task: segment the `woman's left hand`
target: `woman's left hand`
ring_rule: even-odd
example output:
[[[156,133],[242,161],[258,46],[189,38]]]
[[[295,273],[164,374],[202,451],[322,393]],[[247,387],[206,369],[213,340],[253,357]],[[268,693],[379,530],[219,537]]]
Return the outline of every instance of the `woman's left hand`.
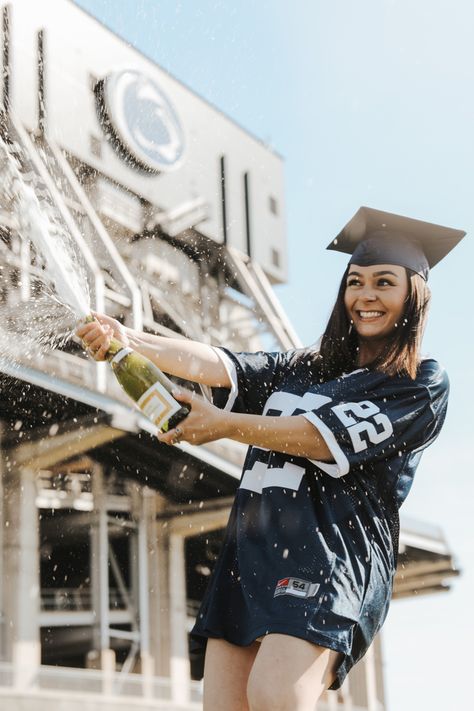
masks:
[[[230,413],[216,407],[194,393],[178,390],[172,392],[173,397],[179,402],[190,405],[192,411],[177,426],[165,433],[159,432],[158,437],[159,441],[169,445],[184,441],[197,445],[216,440],[229,435]]]

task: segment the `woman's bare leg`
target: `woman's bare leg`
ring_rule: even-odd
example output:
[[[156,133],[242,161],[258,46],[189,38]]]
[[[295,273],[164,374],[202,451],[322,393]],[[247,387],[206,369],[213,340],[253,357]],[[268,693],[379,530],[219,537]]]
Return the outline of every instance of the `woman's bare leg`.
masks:
[[[279,634],[269,634],[264,637],[250,673],[247,691],[247,695],[250,711],[314,711],[316,701],[333,682],[334,674],[342,656],[336,652],[295,637]]]
[[[256,641],[246,647],[237,646],[222,639],[208,638],[205,660],[204,671],[203,700],[203,711],[249,711],[246,696],[246,690],[250,671],[260,645]]]

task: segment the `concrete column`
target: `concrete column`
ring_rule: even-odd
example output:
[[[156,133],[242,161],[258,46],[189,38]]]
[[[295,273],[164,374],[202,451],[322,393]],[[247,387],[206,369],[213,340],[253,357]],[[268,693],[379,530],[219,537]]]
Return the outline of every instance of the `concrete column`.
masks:
[[[374,653],[375,678],[377,693],[377,699],[379,706],[385,707],[386,705],[384,677],[384,668],[383,645],[383,635],[381,630],[374,639],[373,643]]]
[[[105,672],[104,678],[108,688],[111,682],[109,678],[115,670],[115,652],[110,648],[109,623],[109,570],[108,547],[107,512],[107,502],[102,469],[99,465],[94,465],[92,477],[92,487],[94,507],[93,520],[91,531],[91,556],[90,561],[92,602],[95,619],[93,631],[93,639],[94,649],[98,652],[100,668]]]
[[[152,592],[151,587],[151,568],[156,563],[155,548],[153,544],[155,530],[156,508],[154,491],[145,486],[142,490],[141,513],[138,530],[139,576],[139,598],[140,602],[139,611],[139,620],[141,644],[140,654],[142,674],[150,680],[155,672],[155,662],[151,648],[151,637],[150,632]]]
[[[39,618],[40,606],[39,526],[39,519],[36,504],[36,491],[35,472],[27,468],[18,468],[5,457],[3,463],[2,481],[3,487],[3,572],[2,577],[4,622],[3,631],[3,647],[4,659],[13,663],[15,670],[15,683],[25,688],[31,685],[41,663],[41,651]]]
[[[185,704],[190,702],[190,667],[187,634],[186,594],[185,560],[184,545],[185,539],[183,535],[174,533],[170,537],[169,560],[170,625],[170,662],[172,701],[177,704]]]
[[[5,630],[5,620],[4,597],[3,583],[4,577],[4,490],[3,481],[6,469],[6,463],[4,458],[3,445],[3,424],[0,419],[0,662],[6,661]]]
[[[327,711],[338,711],[338,706],[337,691],[327,691]]]
[[[375,660],[373,643],[368,649],[362,661],[364,666],[367,697],[367,711],[378,711],[378,707],[376,683]]]
[[[170,649],[169,562],[169,546],[168,521],[156,520],[153,524],[152,533],[150,539],[150,564],[149,569],[150,591],[150,648],[155,661],[155,674],[159,676],[170,677]],[[155,508],[157,513],[166,508],[166,500],[158,494],[155,497]]]
[[[350,679],[350,675],[347,675],[343,683],[341,688],[338,692],[340,701],[342,706],[343,711],[353,711],[353,701],[351,693]]]
[[[139,564],[138,541],[138,532],[136,528],[134,528],[129,531],[128,539],[129,557],[130,565],[129,570],[130,580],[129,591],[135,612],[139,610]],[[136,509],[135,502],[135,496],[130,497],[131,503],[131,511],[134,522],[136,522],[136,517],[135,513]]]

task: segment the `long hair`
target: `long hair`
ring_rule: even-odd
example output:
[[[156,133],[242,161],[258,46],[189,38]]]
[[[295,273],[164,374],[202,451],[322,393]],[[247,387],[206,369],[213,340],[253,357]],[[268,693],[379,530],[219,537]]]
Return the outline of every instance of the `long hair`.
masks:
[[[393,376],[398,375],[406,375],[415,379],[420,357],[420,347],[426,323],[431,294],[429,288],[423,278],[407,269],[408,293],[400,322],[390,335],[384,349],[374,361],[367,366],[374,370]],[[344,302],[348,269],[346,269],[339,287],[337,298],[321,341],[319,350],[311,353],[312,364],[316,366],[323,381],[333,379],[356,368],[359,348],[358,336],[349,319]]]

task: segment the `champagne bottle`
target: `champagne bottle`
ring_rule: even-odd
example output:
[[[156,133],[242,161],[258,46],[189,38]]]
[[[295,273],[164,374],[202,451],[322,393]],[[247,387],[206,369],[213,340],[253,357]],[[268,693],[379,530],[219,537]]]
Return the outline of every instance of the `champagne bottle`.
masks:
[[[106,357],[119,383],[125,392],[131,397],[146,416],[160,429],[165,432],[173,428],[189,414],[191,406],[177,402],[171,394],[174,385],[156,365],[146,357],[130,348],[125,346],[116,339],[112,337]],[[91,317],[86,321],[93,321]]]

